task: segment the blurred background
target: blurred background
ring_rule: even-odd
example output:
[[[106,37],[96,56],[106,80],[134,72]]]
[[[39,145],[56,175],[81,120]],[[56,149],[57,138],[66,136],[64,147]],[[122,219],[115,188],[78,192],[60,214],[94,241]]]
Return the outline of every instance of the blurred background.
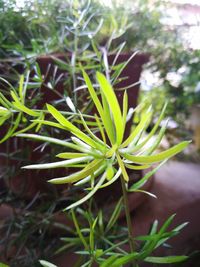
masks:
[[[179,221],[191,220],[190,230],[186,233],[187,237],[185,251],[189,252],[200,249],[200,233],[198,228],[200,200],[200,0],[104,0],[100,1],[74,0],[0,0],[0,75],[4,80],[0,80],[1,92],[6,92],[6,80],[14,86],[18,83],[20,73],[34,72],[34,79],[30,82],[29,87],[33,92],[34,98],[30,101],[30,106],[35,106],[36,100],[41,101],[41,85],[48,89],[46,94],[56,93],[55,104],[63,106],[62,97],[63,92],[55,93],[54,89],[62,85],[72,88],[63,94],[68,95],[79,86],[80,78],[77,73],[76,64],[79,60],[87,66],[89,71],[96,68],[96,62],[100,62],[97,69],[106,70],[105,56],[114,54],[131,55],[137,50],[141,58],[136,58],[135,65],[132,70],[133,77],[139,67],[141,72],[140,77],[127,86],[140,88],[137,99],[138,103],[144,100],[151,104],[157,118],[164,104],[168,102],[166,116],[170,118],[166,134],[160,149],[166,148],[183,140],[193,140],[188,148],[160,171],[155,178],[158,184],[161,178],[166,181],[170,176],[172,184],[166,185],[166,192],[170,187],[178,189],[173,192],[175,202],[178,197],[180,202],[175,210],[170,206],[169,211],[181,210]],[[18,147],[14,141],[10,144],[3,136],[1,140],[0,205],[0,225],[2,234],[0,240],[0,248],[3,259],[15,266],[28,267],[37,265],[38,258],[43,256],[47,258],[60,245],[49,233],[49,223],[44,223],[40,213],[45,213],[47,218],[52,218],[57,211],[61,209],[65,200],[65,196],[58,198],[58,193],[51,188],[51,195],[40,186],[23,191],[24,178],[13,182],[13,177],[21,175],[20,167],[26,163],[27,157],[26,144]],[[41,160],[51,159],[50,155],[48,150]],[[65,56],[70,54],[73,59],[66,63]],[[72,74],[73,79],[66,82],[62,81],[69,77],[68,73]],[[57,226],[64,229],[61,218]],[[189,266],[199,266],[197,260]],[[137,123],[139,118],[135,115],[133,123]],[[141,211],[138,215],[138,223],[145,218],[140,218]],[[167,196],[160,201],[167,202]]]

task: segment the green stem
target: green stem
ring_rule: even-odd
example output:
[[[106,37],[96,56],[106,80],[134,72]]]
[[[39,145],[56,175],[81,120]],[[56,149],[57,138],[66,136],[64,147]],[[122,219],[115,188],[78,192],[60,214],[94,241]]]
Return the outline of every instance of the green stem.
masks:
[[[124,206],[126,219],[128,231],[129,242],[130,250],[131,253],[134,253],[135,249],[135,247],[133,237],[133,229],[131,219],[129,205],[128,200],[128,196],[125,184],[125,181],[121,175],[121,183],[123,195]],[[135,262],[133,260],[132,265],[133,267],[135,266]]]

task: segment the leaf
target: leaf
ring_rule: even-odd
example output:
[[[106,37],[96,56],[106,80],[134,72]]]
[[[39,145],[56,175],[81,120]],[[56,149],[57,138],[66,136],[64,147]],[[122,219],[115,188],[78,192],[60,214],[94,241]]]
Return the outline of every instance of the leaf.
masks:
[[[49,169],[56,168],[65,167],[82,162],[88,161],[92,159],[92,157],[90,156],[85,156],[87,157],[83,157],[72,159],[56,162],[50,163],[39,164],[29,165],[22,167],[24,169]]]
[[[129,177],[126,170],[125,166],[119,154],[116,154],[116,155],[118,162],[119,165],[121,169],[124,180],[127,182],[129,181]]]
[[[91,147],[87,144],[82,141],[78,138],[72,136],[71,138],[74,143],[81,148],[82,148],[85,153],[92,155],[96,158],[102,158],[103,155],[102,152]]]
[[[57,266],[47,261],[43,260],[39,260],[40,264],[44,267],[57,267]]]
[[[93,87],[90,79],[86,72],[82,69],[84,79],[88,88],[90,95],[95,105],[100,116],[102,120],[107,134],[109,139],[112,144],[115,142],[115,138],[112,131],[111,130],[110,125],[109,125],[106,117],[105,117],[103,108],[101,103]]]
[[[104,170],[105,172],[106,164],[102,164],[97,170],[92,173],[93,177],[94,178],[101,174]],[[91,179],[91,173],[90,175],[77,182],[73,185],[78,186],[79,186],[84,184],[90,181]]]
[[[104,113],[102,105],[94,89],[91,81],[89,77],[86,72],[82,69],[84,79],[88,88],[90,95],[98,111],[101,118],[104,118]]]
[[[165,264],[176,263],[186,261],[188,258],[188,256],[168,256],[164,257],[148,257],[143,260],[146,262],[152,263]]]
[[[68,95],[66,98],[66,102],[68,106],[71,110],[72,112],[76,113],[76,109],[70,97]]]
[[[115,141],[116,136],[116,132],[115,130],[113,121],[112,116],[109,105],[106,98],[104,94],[101,89],[100,93],[101,92],[102,103],[103,103],[104,118],[107,118],[104,120],[104,124],[106,121],[106,125],[109,125],[109,130],[111,134],[114,138]]]
[[[125,154],[122,153],[123,156],[127,159],[135,163],[144,164],[150,164],[154,163],[159,162],[168,158],[170,158],[175,155],[177,154],[187,147],[190,142],[191,141],[185,141],[171,148],[166,150],[166,151],[159,153],[155,155],[145,156],[136,156],[125,153]]]
[[[167,119],[167,121],[162,127],[157,137],[154,142],[151,146],[151,147],[146,150],[145,153],[147,155],[151,155],[157,148],[160,144],[163,137],[165,133],[168,121]]]
[[[128,112],[128,98],[127,91],[124,92],[123,101],[123,112],[122,116],[123,120],[124,128],[126,127],[126,120]]]
[[[118,80],[117,79],[125,68],[129,63],[136,55],[138,52],[139,51],[135,51],[129,58],[128,60],[124,62],[119,64],[120,68],[117,68],[117,71],[111,76],[114,76],[113,84],[116,84],[114,83]]]
[[[95,113],[95,120],[96,118],[97,125],[101,134],[103,142],[106,144],[106,138],[104,132],[104,130],[99,119],[97,115]]]
[[[31,129],[35,127],[35,126],[38,124],[34,122],[32,123],[26,127],[14,133],[13,136],[16,136],[22,133],[26,132]]]
[[[76,217],[73,208],[71,211],[72,217],[76,230],[77,233],[79,237],[82,242],[82,243],[87,251],[89,251],[89,247],[86,240],[85,239],[81,231]]]
[[[4,107],[0,106],[0,116],[6,116],[11,114],[11,111],[8,109]]]
[[[94,134],[93,133],[89,128],[87,125],[87,124],[84,119],[81,113],[79,112],[81,119],[82,122],[85,129],[88,133],[97,143],[97,144],[101,144],[97,146],[100,148],[98,149],[102,150],[103,147],[106,148],[107,144],[105,143]]]
[[[146,174],[145,174],[143,178],[142,178],[137,182],[132,185],[129,189],[128,191],[131,192],[136,190],[137,189],[141,188],[148,180],[161,166],[165,164],[167,160],[166,160],[162,162],[156,167],[152,170]]]
[[[157,196],[154,194],[144,190],[136,189],[131,192],[134,192],[143,193],[149,196],[157,199]]]
[[[40,114],[40,113],[30,109],[26,107],[26,106],[19,102],[12,102],[13,105],[16,109],[21,111],[29,115],[34,117],[38,117]]]
[[[154,249],[157,248],[157,244],[159,243],[162,238],[162,236],[165,232],[169,226],[172,222],[175,216],[175,214],[174,214],[170,216],[165,222],[160,229],[158,233],[153,240],[149,242],[147,240],[147,245],[146,243],[142,250],[143,251],[140,255],[142,260],[143,259],[144,259],[151,254]],[[156,227],[157,229],[157,226]]]
[[[55,119],[63,126],[67,128],[67,130],[71,131],[74,135],[78,137],[91,146],[95,148],[97,148],[98,147],[95,141],[94,141],[80,130],[65,118],[56,108],[49,104],[47,104],[47,108],[48,110]]]
[[[124,256],[121,257],[117,259],[112,263],[112,267],[120,267],[127,263],[132,262],[138,258],[138,253],[136,252],[134,253],[132,253],[128,255]]]
[[[18,90],[19,92],[20,99],[22,104],[24,104],[24,97],[23,92],[24,94],[23,90],[24,82],[24,75],[20,75],[19,88]]]
[[[89,239],[90,247],[91,251],[94,251],[95,247],[95,234],[94,236],[95,230],[94,232],[96,224],[98,220],[98,217],[96,217],[96,218],[90,227],[90,234]]]
[[[109,165],[106,170],[107,176],[107,180],[110,181],[113,177],[115,173],[115,170],[112,164],[109,164]]]
[[[63,152],[65,153],[60,153],[56,155],[56,157],[64,159],[70,159],[84,157],[88,155],[84,153],[77,153],[67,152]]]
[[[140,122],[133,131],[128,138],[124,141],[120,147],[121,148],[123,148],[129,145],[129,143],[132,147],[132,144],[131,144],[134,140],[143,130],[145,125],[149,122],[150,122],[150,119],[152,115],[151,110],[151,106],[146,112],[142,118]]]
[[[158,220],[156,220],[154,221],[149,234],[148,236],[151,237],[151,236],[156,234],[158,226]],[[150,242],[148,239],[147,241],[142,248],[141,252],[142,251],[145,251],[148,247],[150,243]]]
[[[72,183],[80,180],[90,175],[101,166],[102,162],[102,160],[95,160],[90,163],[82,170],[78,172],[76,172],[72,174],[65,177],[55,178],[48,181],[49,182],[55,184],[59,184]],[[73,159],[73,162],[74,161],[78,159]],[[81,158],[78,160],[82,159],[84,159],[85,158]],[[89,158],[90,158],[91,161],[91,157],[86,157]],[[72,160],[68,160],[71,161],[72,161]]]
[[[61,124],[50,121],[38,119],[34,119],[36,120],[32,120],[32,121],[41,125],[43,124],[44,125],[52,126],[52,127],[61,129],[66,130],[66,127],[62,126]]]
[[[117,255],[113,255],[108,258],[109,259],[104,260],[104,262],[99,266],[102,267],[108,267],[113,266],[111,264],[120,256]]]
[[[99,179],[98,183],[94,186],[93,190],[92,190],[84,197],[78,201],[72,204],[63,210],[65,211],[73,208],[80,205],[86,201],[93,196],[103,183],[105,181],[106,177],[106,172],[104,172],[104,173],[100,179]]]
[[[109,231],[115,224],[117,220],[118,219],[122,209],[123,197],[121,197],[119,201],[118,201],[112,214],[110,219],[107,224],[106,229],[106,231]]]
[[[123,120],[120,107],[116,96],[112,87],[104,75],[98,72],[96,74],[98,82],[103,93],[104,94],[109,106],[112,113],[113,119],[115,124],[116,138],[116,142],[119,146],[123,140],[124,128]]]
[[[125,167],[129,169],[137,170],[141,170],[150,168],[150,165],[136,165],[126,164],[125,162]]]
[[[13,107],[12,106],[12,105],[10,101],[8,101],[6,97],[0,92],[0,103],[6,108],[8,109]]]
[[[19,124],[21,120],[22,115],[20,112],[14,122],[14,126],[12,127],[11,125],[10,127],[6,134],[5,135],[0,141],[0,143],[2,143],[12,136],[17,128],[18,128]]]
[[[134,147],[134,146],[128,151],[131,153],[133,153],[137,151],[145,145],[151,138],[155,133],[157,130],[164,116],[167,105],[167,103],[166,103],[163,108],[161,113],[156,123],[153,128],[145,139],[141,143]]]
[[[115,182],[120,176],[122,172],[120,167],[119,169],[111,180],[103,184],[100,188],[103,188],[108,186]]]
[[[37,134],[18,134],[17,137],[28,138],[40,141],[43,141],[51,143],[58,145],[59,145],[70,148],[81,151],[80,147],[79,147],[76,145],[72,143],[62,140],[59,139],[46,136],[42,136]]]

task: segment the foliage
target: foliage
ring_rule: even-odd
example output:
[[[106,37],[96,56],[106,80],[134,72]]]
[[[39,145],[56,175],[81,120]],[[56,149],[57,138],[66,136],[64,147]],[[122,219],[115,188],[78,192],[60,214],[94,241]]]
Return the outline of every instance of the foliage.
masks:
[[[85,187],[86,195],[76,202],[70,204],[65,210],[72,209],[72,218],[75,228],[75,232],[79,239],[75,237],[63,240],[67,241],[67,248],[73,246],[74,241],[76,245],[81,243],[84,247],[84,253],[80,251],[80,255],[89,255],[88,261],[84,262],[84,266],[90,266],[94,261],[102,265],[99,266],[106,266],[112,262],[113,266],[120,266],[126,263],[144,261],[155,263],[171,263],[187,260],[186,256],[172,256],[164,258],[150,257],[152,251],[162,244],[170,237],[177,233],[185,224],[178,227],[168,233],[166,231],[173,218],[173,216],[168,219],[157,234],[157,222],[154,223],[153,229],[149,236],[145,237],[140,237],[139,240],[146,241],[143,246],[136,251],[132,235],[129,212],[126,200],[127,196],[127,192],[141,192],[156,197],[150,193],[142,190],[141,188],[166,160],[183,150],[188,144],[188,142],[183,142],[163,152],[156,154],[154,152],[158,146],[165,132],[166,126],[161,127],[154,142],[149,144],[149,142],[157,131],[164,115],[166,104],[159,118],[155,125],[147,136],[143,136],[145,130],[151,121],[152,115],[152,110],[149,106],[145,111],[141,120],[128,137],[124,140],[124,134],[128,112],[128,101],[126,92],[125,90],[123,101],[123,108],[122,112],[112,87],[110,83],[102,73],[97,72],[96,77],[99,87],[99,94],[94,90],[92,81],[82,68],[84,79],[88,89],[91,98],[95,105],[97,112],[94,116],[80,113],[79,111],[71,112],[70,116],[71,122],[66,116],[67,112],[61,112],[51,105],[47,103],[47,110],[37,110],[28,108],[25,104],[25,98],[26,85],[22,79],[18,91],[11,90],[12,103],[4,95],[1,103],[3,106],[1,109],[2,125],[13,114],[18,113],[17,118],[21,118],[25,113],[29,117],[30,125],[45,126],[57,128],[71,133],[71,137],[69,141],[44,135],[21,133],[34,127],[29,127],[15,133],[17,125],[12,130],[8,130],[6,136],[15,135],[58,145],[62,147],[62,152],[56,156],[64,160],[48,163],[24,166],[25,169],[38,169],[71,168],[76,170],[66,176],[52,179],[48,182],[55,184],[64,184],[69,183],[75,186]],[[121,210],[122,201],[120,200],[109,220],[106,228],[100,224],[103,222],[101,210],[95,217],[83,211],[81,213],[88,221],[89,225],[89,229],[83,231],[80,227],[73,209],[81,205],[91,198],[97,191],[114,183],[120,176],[124,202],[128,226],[128,238],[123,241],[116,244],[114,240],[109,240],[110,248],[103,249],[103,245],[96,244],[100,239],[96,237],[97,224],[99,228],[97,231],[101,233],[101,237],[105,236],[109,239],[107,231],[113,228]],[[160,164],[150,171],[136,183],[130,184],[127,169],[146,169],[155,164],[160,162]],[[130,253],[109,252],[114,248],[118,250],[125,241],[130,243]],[[45,119],[46,112],[50,115],[51,119]],[[139,105],[135,110],[142,109]],[[84,235],[90,233],[88,237]],[[81,171],[77,171],[80,167]]]
[[[53,202],[45,207],[38,205],[36,210],[28,209],[29,213],[26,218],[14,221],[12,229],[16,235],[20,225],[22,225],[16,239],[25,242],[27,250],[35,253],[37,245],[37,233],[43,231],[39,242],[42,246],[52,238],[47,235],[51,222],[51,217],[59,205],[59,201],[66,203],[71,211],[66,212],[68,218],[74,222],[74,229],[63,227],[66,231],[67,236],[62,239],[63,244],[57,253],[64,250],[77,252],[84,266],[91,266],[95,261],[103,267],[110,265],[118,266],[134,261],[136,265],[143,261],[154,263],[172,263],[186,260],[187,256],[151,257],[154,250],[179,232],[185,224],[169,231],[168,228],[174,216],[170,217],[158,231],[157,227],[158,221],[154,223],[149,235],[133,238],[130,227],[122,227],[119,220],[121,211],[125,207],[127,223],[130,217],[126,199],[128,192],[141,192],[156,197],[149,192],[143,191],[142,187],[150,178],[169,158],[178,153],[187,146],[189,142],[183,142],[163,152],[155,154],[165,132],[167,123],[160,127],[166,108],[166,104],[155,124],[146,136],[146,131],[152,120],[154,113],[154,106],[143,103],[133,110],[141,115],[141,119],[134,127],[128,138],[124,139],[124,134],[129,115],[126,91],[123,98],[123,108],[121,109],[113,89],[119,81],[119,77],[127,62],[115,65],[109,66],[108,61],[108,52],[116,52],[115,64],[120,53],[124,50],[125,42],[120,43],[124,37],[127,41],[129,49],[142,47],[152,53],[156,51],[154,58],[153,72],[163,67],[163,78],[172,67],[171,60],[175,54],[175,49],[171,45],[169,57],[163,57],[163,44],[168,36],[163,36],[160,21],[160,13],[156,10],[150,13],[145,1],[138,1],[141,10],[135,12],[133,22],[128,8],[119,6],[115,11],[111,8],[100,5],[97,1],[43,1],[25,2],[25,8],[15,10],[15,4],[8,6],[2,5],[0,14],[1,26],[6,34],[0,36],[2,57],[19,55],[24,58],[16,59],[15,63],[25,59],[26,71],[19,77],[17,72],[13,78],[8,72],[10,83],[1,77],[4,86],[0,94],[0,125],[4,133],[1,137],[1,144],[13,137],[28,138],[43,144],[36,148],[42,151],[51,143],[54,149],[45,153],[44,159],[38,159],[39,164],[25,166],[24,169],[48,169],[52,173],[53,169],[62,168],[67,176],[52,179],[48,182],[57,184],[66,183],[70,184],[66,189],[67,198],[57,195]],[[121,198],[109,217],[104,210],[94,209],[94,196],[97,191],[112,184],[120,179],[123,193],[124,206]],[[69,52],[71,56],[67,57],[67,63],[55,58],[56,65],[51,82],[45,85],[45,78],[48,74],[43,76],[38,64],[33,64],[29,57],[51,52],[62,51]],[[42,85],[59,95],[59,99],[38,108],[38,104],[42,98]],[[144,177],[132,184],[129,180],[128,169],[133,170],[147,169],[152,167]],[[57,84],[65,79],[66,85],[63,95],[55,90]],[[158,33],[159,38],[158,43],[151,43],[153,31]],[[58,67],[66,71],[68,77],[57,76]],[[45,163],[55,155],[62,160],[54,162]],[[44,266],[54,266],[43,259],[40,263]],[[41,213],[45,214],[45,219],[37,218]],[[185,61],[184,57],[180,64],[174,65],[179,67]],[[31,233],[31,239],[27,238],[27,233]],[[45,252],[50,254],[48,245]],[[40,258],[48,258],[44,253]],[[9,157],[17,158],[15,153]],[[21,151],[18,157],[22,160]],[[156,138],[151,142],[156,133]],[[34,76],[30,75],[34,71]],[[31,131],[35,133],[26,133]]]

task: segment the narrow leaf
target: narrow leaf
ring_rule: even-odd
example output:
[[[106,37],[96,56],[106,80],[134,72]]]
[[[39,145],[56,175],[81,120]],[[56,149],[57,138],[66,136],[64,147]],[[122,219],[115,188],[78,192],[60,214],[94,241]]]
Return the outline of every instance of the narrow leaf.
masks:
[[[106,178],[106,171],[99,180],[97,184],[95,186],[92,191],[91,191],[84,197],[78,201],[72,204],[65,209],[63,210],[68,210],[75,207],[80,205],[92,197],[104,182]]]
[[[99,83],[100,87],[102,91],[105,96],[109,106],[112,113],[113,119],[115,124],[116,136],[116,141],[118,145],[120,145],[123,139],[124,130],[124,126],[122,116],[120,107],[116,96],[112,87],[104,75],[98,72],[97,72],[96,76]]]
[[[123,154],[124,157],[129,160],[135,163],[144,164],[150,164],[154,163],[159,162],[168,158],[170,158],[177,154],[186,148],[190,142],[189,141],[185,141],[171,148],[166,150],[166,151],[159,153],[155,155],[145,156],[136,156],[128,154]]]
[[[29,165],[22,167],[24,169],[48,169],[64,167],[70,166],[70,165],[91,160],[93,158],[90,156],[85,156],[87,157],[83,157],[72,159],[56,162],[50,163],[39,164]]]
[[[49,182],[54,184],[58,184],[73,183],[82,179],[86,177],[96,170],[101,166],[102,162],[102,160],[95,160],[89,164],[82,170],[78,172],[76,172],[70,175],[65,177],[55,178],[48,181]],[[91,157],[87,157],[90,158],[91,161]],[[85,158],[80,158],[83,159]],[[74,158],[73,160],[75,160]]]
[[[166,256],[164,257],[148,257],[143,260],[146,262],[153,263],[164,264],[168,264],[182,262],[187,260],[188,258],[188,256]]]

